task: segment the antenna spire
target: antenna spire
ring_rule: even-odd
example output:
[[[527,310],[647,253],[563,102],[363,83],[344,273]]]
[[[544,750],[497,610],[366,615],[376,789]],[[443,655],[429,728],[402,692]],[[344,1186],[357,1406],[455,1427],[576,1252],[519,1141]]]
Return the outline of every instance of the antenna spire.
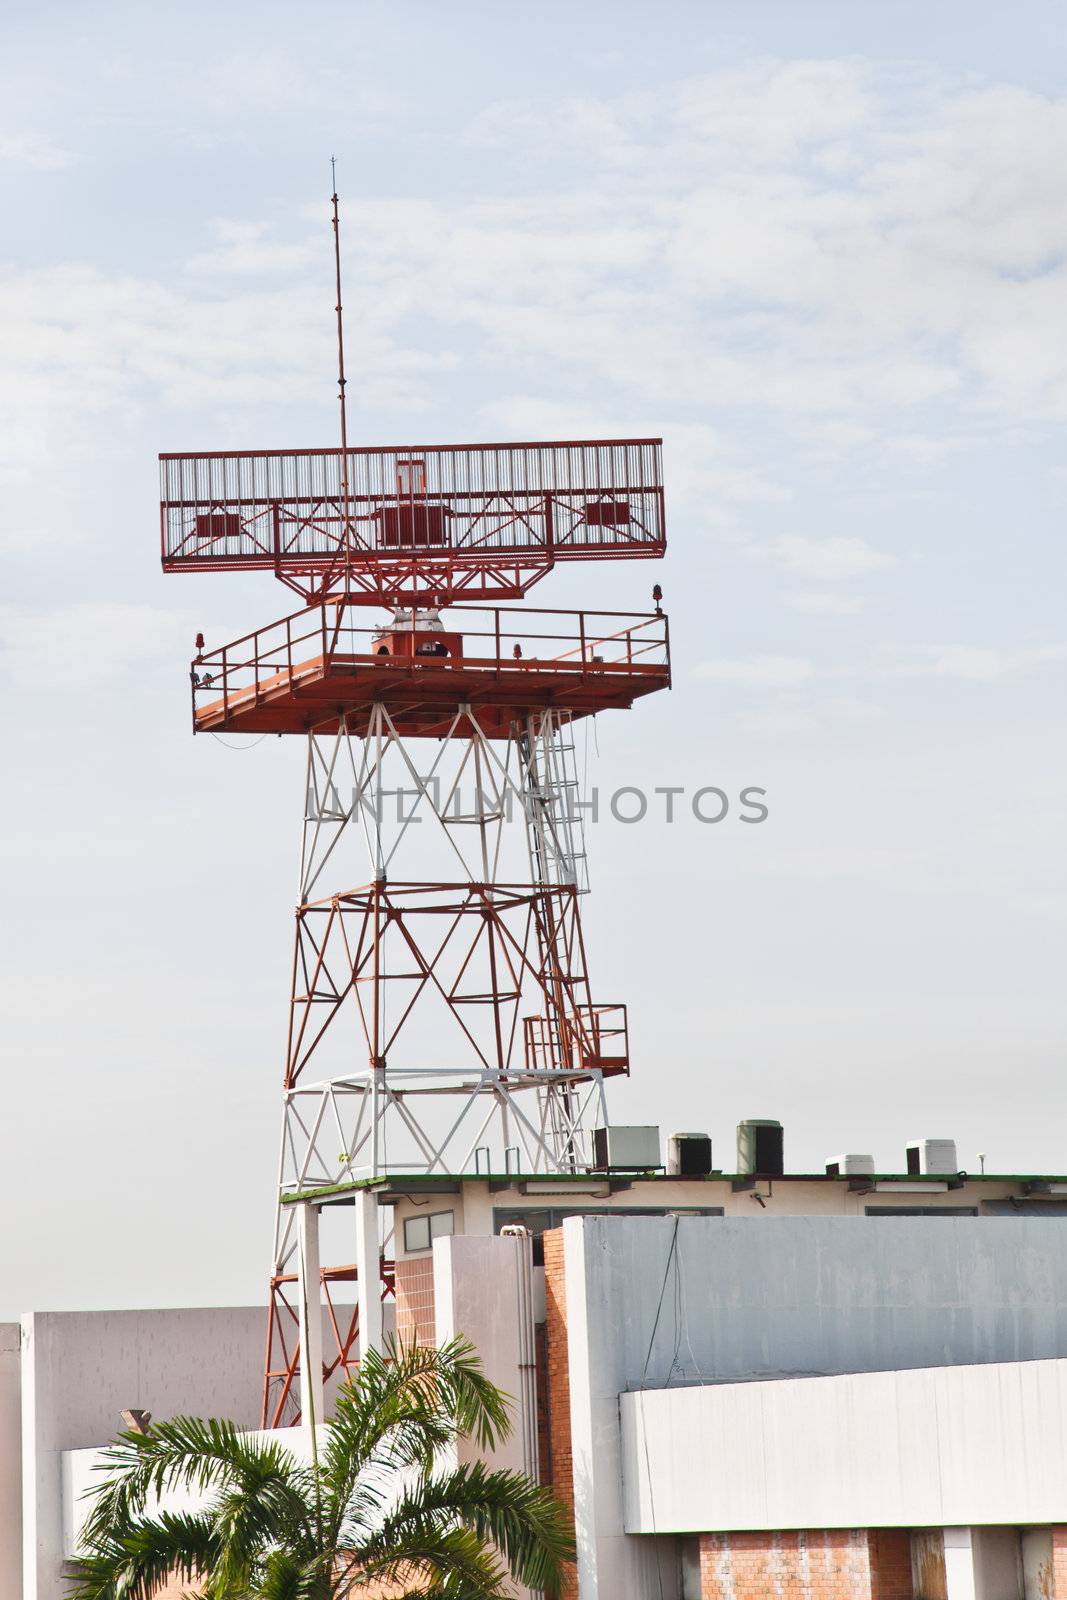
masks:
[[[335,265],[337,333],[338,351],[338,394],[340,414],[343,512],[343,533],[345,557],[345,588],[349,588],[351,560],[350,490],[344,357],[339,212],[339,202],[336,180],[336,158],[331,155],[332,198]]]

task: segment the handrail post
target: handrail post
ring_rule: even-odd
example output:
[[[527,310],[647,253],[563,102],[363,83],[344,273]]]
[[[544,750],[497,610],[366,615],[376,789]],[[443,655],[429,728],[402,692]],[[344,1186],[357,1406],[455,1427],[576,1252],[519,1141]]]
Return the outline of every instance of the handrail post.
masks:
[[[494,636],[495,640],[495,677],[499,679],[501,667],[501,635],[500,610],[497,606],[494,610],[495,632]]]
[[[580,650],[581,666],[581,675],[583,678],[586,674],[587,655],[586,646],[585,614],[582,610],[579,615]]]
[[[228,680],[227,647],[223,645],[222,652],[223,699],[224,705],[224,718],[228,723],[229,711],[229,687]]]

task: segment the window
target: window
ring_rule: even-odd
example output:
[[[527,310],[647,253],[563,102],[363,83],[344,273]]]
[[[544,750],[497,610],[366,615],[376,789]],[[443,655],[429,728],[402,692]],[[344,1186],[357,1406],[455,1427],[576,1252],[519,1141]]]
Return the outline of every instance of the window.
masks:
[[[454,1211],[448,1210],[410,1217],[404,1220],[404,1246],[406,1254],[429,1250],[434,1239],[454,1234]]]
[[[870,1216],[951,1217],[973,1217],[979,1214],[976,1206],[932,1206],[910,1205],[904,1206],[868,1205],[865,1209],[866,1215]]]

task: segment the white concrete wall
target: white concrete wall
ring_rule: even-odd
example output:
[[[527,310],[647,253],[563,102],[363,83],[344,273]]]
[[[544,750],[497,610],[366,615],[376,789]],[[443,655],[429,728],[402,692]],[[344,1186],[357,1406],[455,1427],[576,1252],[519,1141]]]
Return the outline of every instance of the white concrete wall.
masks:
[[[622,1596],[662,1595],[663,1600],[679,1600],[680,1560],[674,1541],[630,1539],[624,1531],[618,1393],[626,1387],[634,1365],[640,1372],[640,1330],[655,1302],[651,1280],[633,1282],[632,1305],[614,1297],[605,1278],[605,1255],[614,1229],[627,1230],[631,1245],[641,1243],[635,1228],[663,1229],[658,1219],[585,1219],[574,1217],[563,1223],[567,1338],[578,1577],[581,1600],[621,1600]]]
[[[24,1600],[56,1600],[63,1592],[64,1539],[62,1493],[62,1452],[105,1444],[122,1428],[121,1409],[144,1406],[158,1419],[181,1413],[225,1416],[250,1429],[260,1422],[265,1324],[263,1307],[217,1309],[30,1314],[22,1322],[22,1424]]]
[[[494,1452],[482,1452],[469,1440],[459,1440],[453,1456],[457,1464],[483,1459],[490,1467],[522,1472],[537,1478],[537,1434],[534,1361],[534,1285],[530,1261],[530,1241],[522,1237],[441,1237],[433,1246],[436,1339],[439,1345],[461,1335],[475,1345],[487,1377],[510,1397],[512,1404],[512,1431]],[[530,1600],[532,1591],[518,1584],[512,1586],[517,1600]],[[525,1293],[523,1286],[523,1255],[528,1257]]]
[[[970,1528],[973,1556],[974,1592],[975,1600],[1024,1600],[1021,1536],[1017,1527],[985,1527]]]
[[[625,1525],[631,1533],[797,1528],[1062,1523],[1067,1521],[1067,1360],[926,1369],[651,1391],[621,1396]]]
[[[520,1300],[520,1249],[529,1247],[525,1240],[513,1238],[460,1236],[437,1239],[433,1248],[434,1270],[435,1326],[438,1345],[458,1336],[467,1337],[477,1350],[488,1378],[512,1398],[513,1429],[507,1441],[489,1457],[463,1441],[456,1456],[459,1461],[486,1459],[495,1467],[522,1472],[527,1466],[524,1431],[534,1419],[523,1418],[520,1402],[523,1384],[520,1369],[523,1353],[519,1324]]]
[[[0,1328],[0,1600],[22,1600],[22,1536],[20,1353],[20,1326],[16,1323],[1,1323]]]
[[[920,1218],[778,1217],[763,1215],[716,1218],[570,1218],[564,1224],[572,1432],[582,1600],[614,1600],[617,1595],[660,1592],[655,1550],[624,1535],[618,1396],[626,1390],[677,1382],[860,1372],[1067,1356],[1067,1230],[1059,1218]],[[665,1597],[672,1595],[671,1563],[662,1559]]]
[[[61,1467],[63,1526],[62,1540],[64,1555],[71,1558],[76,1552],[82,1528],[87,1518],[93,1492],[100,1487],[107,1464],[101,1448],[61,1452]],[[252,1433],[251,1438],[281,1445],[299,1462],[311,1460],[310,1438],[302,1427]],[[161,1505],[170,1513],[196,1512],[213,1498],[215,1491],[193,1489],[169,1491]],[[319,1448],[323,1447],[328,1437],[328,1426],[316,1429]]]
[[[644,1383],[664,1382],[673,1360],[675,1376],[727,1378],[808,1375],[1067,1355],[1067,1229],[1061,1221],[1030,1218],[799,1218],[680,1218],[659,1327]],[[617,1312],[631,1329],[624,1387],[640,1381],[674,1234],[673,1219],[586,1219],[597,1292],[607,1315]],[[681,1326],[675,1327],[675,1278],[680,1279],[683,1300]]]

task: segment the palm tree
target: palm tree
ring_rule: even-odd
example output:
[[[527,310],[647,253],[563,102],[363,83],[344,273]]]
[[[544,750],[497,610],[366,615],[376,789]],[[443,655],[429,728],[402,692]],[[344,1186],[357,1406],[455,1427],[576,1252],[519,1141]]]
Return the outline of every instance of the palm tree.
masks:
[[[487,1378],[470,1344],[458,1339],[439,1349],[392,1345],[384,1356],[369,1350],[354,1380],[340,1391],[328,1434],[307,1465],[299,1463],[282,1441],[242,1435],[231,1422],[181,1417],[122,1435],[105,1455],[106,1476],[85,1523],[72,1600],[149,1600],[161,1582],[178,1574],[200,1600],[330,1600],[387,1595],[422,1600],[491,1600],[514,1593],[507,1578],[556,1595],[562,1562],[573,1553],[567,1515],[549,1493],[518,1472],[489,1469],[483,1462],[442,1467],[441,1454],[462,1435],[491,1450],[509,1433],[508,1400]],[[204,1504],[197,1510],[161,1510],[159,1501],[173,1492]]]

